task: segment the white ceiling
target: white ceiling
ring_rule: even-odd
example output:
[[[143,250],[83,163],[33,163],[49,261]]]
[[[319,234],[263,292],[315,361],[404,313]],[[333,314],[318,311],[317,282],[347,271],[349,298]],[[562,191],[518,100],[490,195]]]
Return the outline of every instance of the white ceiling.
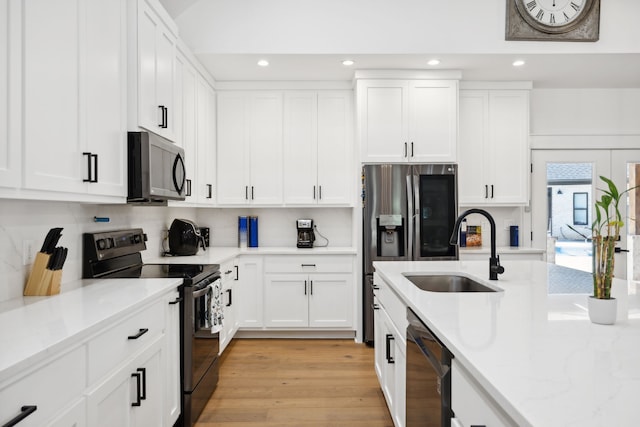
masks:
[[[434,50],[435,54],[426,49],[408,54],[388,54],[386,50],[377,54],[375,46],[368,48],[373,53],[307,54],[303,48],[294,53],[287,52],[281,41],[263,32],[263,44],[259,45],[260,37],[251,39],[252,45],[246,40],[240,40],[243,35],[264,24],[249,14],[248,5],[253,6],[252,0],[245,0],[237,4],[235,13],[244,11],[248,18],[231,22],[219,13],[227,13],[231,4],[221,0],[159,0],[182,27],[181,31],[201,62],[217,81],[278,80],[351,80],[355,69],[438,69],[461,70],[463,80],[516,81],[533,81],[534,88],[640,88],[640,41],[637,49],[627,47],[638,37],[636,33],[618,32],[616,40],[627,42],[625,53],[618,53],[617,46],[610,50],[611,40],[594,44],[570,43],[560,47],[556,44],[505,44],[499,31],[490,34],[496,47],[510,50],[506,53],[459,53],[474,42],[473,38],[458,37],[458,53],[447,53],[446,49]],[[218,14],[216,22],[199,17],[193,6],[206,10],[206,6]],[[503,13],[505,3],[492,0],[489,9]],[[436,67],[428,67],[427,60],[436,57],[442,62]],[[516,68],[511,65],[516,58],[527,61],[523,67]],[[279,0],[278,4],[309,5],[311,0],[299,3]],[[258,59],[267,59],[270,63],[269,67],[257,67]],[[334,51],[349,52],[349,46],[356,45],[353,41]],[[607,30],[607,21],[603,21],[601,32],[612,34],[615,28]],[[345,59],[355,60],[354,66],[345,67],[341,63]],[[503,18],[497,17],[491,27],[496,29]],[[329,39],[325,46],[336,49],[335,45]],[[456,46],[452,38],[445,46]],[[418,22],[412,31],[420,30]],[[232,46],[233,36],[238,41]],[[270,24],[276,24],[272,15]],[[375,35],[375,29],[366,28]],[[637,0],[619,0],[625,2],[633,2]],[[317,44],[309,50],[319,48]],[[240,49],[244,53],[234,53]],[[227,24],[226,30],[220,28]],[[277,0],[259,0],[264,2]],[[314,21],[308,21],[310,27]]]

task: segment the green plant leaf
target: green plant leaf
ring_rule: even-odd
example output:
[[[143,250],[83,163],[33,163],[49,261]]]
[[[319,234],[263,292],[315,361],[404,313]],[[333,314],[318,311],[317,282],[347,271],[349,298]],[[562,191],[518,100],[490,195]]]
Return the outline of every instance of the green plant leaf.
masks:
[[[603,176],[600,176],[600,179],[604,181],[608,186],[609,190],[609,192],[614,200],[618,200],[620,195],[616,186],[613,181]]]

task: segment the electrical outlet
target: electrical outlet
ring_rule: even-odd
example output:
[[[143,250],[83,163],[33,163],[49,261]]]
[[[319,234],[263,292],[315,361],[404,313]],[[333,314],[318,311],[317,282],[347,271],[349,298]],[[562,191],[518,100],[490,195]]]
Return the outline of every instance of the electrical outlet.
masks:
[[[35,258],[35,251],[34,247],[33,240],[24,240],[23,243],[23,252],[22,257],[23,261],[23,265],[28,265],[32,264]]]
[[[509,230],[510,226],[513,225],[513,221],[510,219],[505,219],[503,223],[504,229],[505,230]]]

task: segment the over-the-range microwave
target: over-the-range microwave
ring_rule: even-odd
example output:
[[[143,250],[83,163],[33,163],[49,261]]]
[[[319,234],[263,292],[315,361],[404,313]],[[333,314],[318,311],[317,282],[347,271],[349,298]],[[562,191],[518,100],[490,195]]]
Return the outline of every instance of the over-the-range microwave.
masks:
[[[170,141],[160,136],[150,132],[128,132],[128,193],[127,202],[132,203],[164,203],[168,200],[185,200],[185,190],[186,174],[184,160],[184,150]]]

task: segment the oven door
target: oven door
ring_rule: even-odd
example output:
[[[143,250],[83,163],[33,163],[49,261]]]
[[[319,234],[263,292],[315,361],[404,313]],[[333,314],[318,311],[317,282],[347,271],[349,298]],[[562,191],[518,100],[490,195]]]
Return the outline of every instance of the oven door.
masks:
[[[185,287],[185,307],[183,333],[183,358],[184,362],[183,373],[184,382],[183,386],[186,393],[193,392],[217,359],[219,350],[219,332],[212,332],[212,302],[215,290],[220,288],[216,286],[220,279],[202,286]]]

